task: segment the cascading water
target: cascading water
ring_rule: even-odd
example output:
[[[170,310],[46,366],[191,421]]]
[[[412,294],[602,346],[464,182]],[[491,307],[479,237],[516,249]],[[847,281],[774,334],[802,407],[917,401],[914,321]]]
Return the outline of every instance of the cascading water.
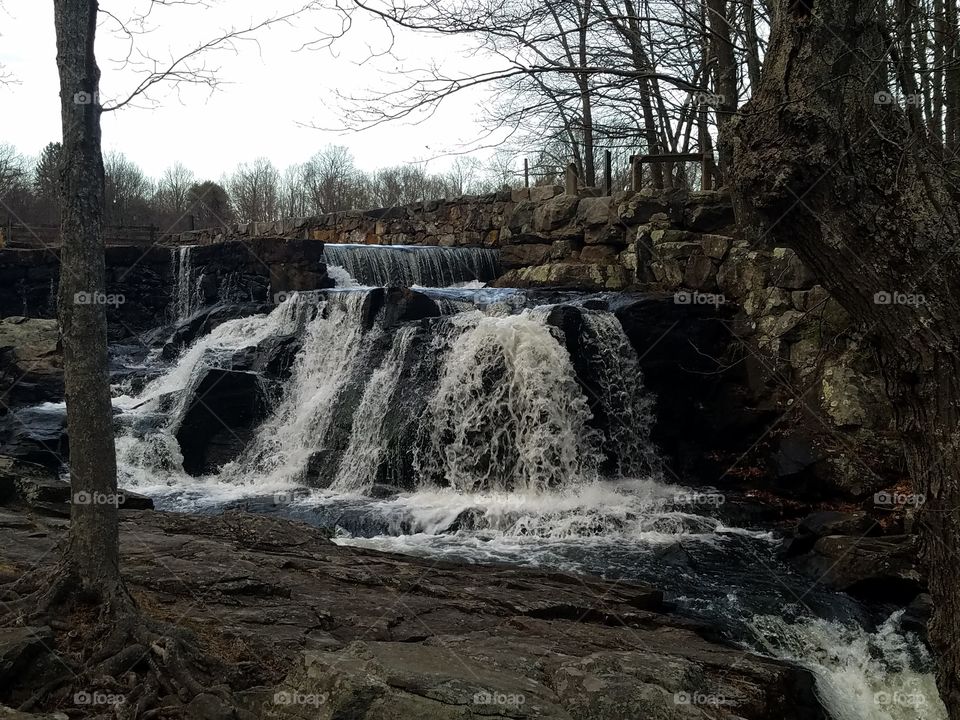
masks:
[[[422,483],[444,481],[459,491],[467,493],[485,489],[533,491],[579,483],[595,476],[596,458],[593,433],[587,425],[591,417],[586,399],[578,386],[569,356],[545,323],[527,311],[518,315],[503,317],[468,314],[457,316],[456,322],[469,328],[458,337],[448,354],[438,388],[427,406],[425,427],[429,438],[416,463]]]
[[[346,386],[357,368],[357,361],[371,340],[371,334],[363,332],[362,319],[368,292],[336,292],[329,295],[323,315],[309,325],[291,379],[279,404],[259,429],[253,442],[240,458],[223,469],[224,478],[234,481],[243,481],[251,477],[263,478],[272,483],[286,480],[304,482],[311,456],[323,450],[326,434],[332,420],[336,397]]]
[[[899,628],[897,615],[875,629],[859,604],[841,595],[813,589],[776,555],[779,542],[771,532],[732,528],[723,521],[721,494],[669,485],[656,476],[657,454],[649,439],[652,398],[645,392],[637,358],[616,317],[589,304],[563,306],[577,321],[566,324],[555,306],[523,308],[523,292],[479,289],[423,290],[438,303],[439,315],[397,321],[379,308],[384,292],[351,284],[352,269],[336,279],[343,289],[312,298],[294,297],[269,314],[225,323],[187,349],[170,369],[134,397],[117,397],[123,427],[117,451],[125,484],[153,494],[162,508],[220,507],[233,501],[260,502],[260,508],[340,529],[339,543],[459,560],[510,562],[649,582],[663,590],[684,614],[711,624],[745,647],[810,668],[819,693],[833,720],[945,719],[922,644]],[[184,474],[174,433],[191,391],[209,367],[228,366],[236,352],[293,332],[301,345],[286,384],[245,450],[213,475],[195,478]],[[369,497],[386,479],[396,485],[390,498]],[[288,490],[304,483],[313,489],[292,496]],[[789,609],[798,596],[804,605]]]
[[[192,246],[180,246],[173,256],[175,284],[173,294],[173,317],[174,321],[182,320],[190,316],[195,309],[195,303],[197,291],[191,259]]]
[[[498,252],[492,249],[482,248],[423,246],[379,246],[348,244],[328,244],[323,248],[327,264],[341,267],[360,284],[371,286],[408,286],[419,285],[441,287],[469,281],[490,282],[498,276]]]

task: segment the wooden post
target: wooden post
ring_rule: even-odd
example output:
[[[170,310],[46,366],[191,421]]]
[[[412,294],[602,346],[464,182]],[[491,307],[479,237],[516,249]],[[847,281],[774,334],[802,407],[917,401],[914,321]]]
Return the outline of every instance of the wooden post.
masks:
[[[578,175],[576,165],[572,162],[567,165],[565,176],[565,194],[570,195],[578,195]]]
[[[524,187],[529,189],[529,168],[528,159],[524,157]]]
[[[701,183],[703,192],[712,190],[712,178],[711,155],[705,152],[701,162]]]
[[[635,155],[631,155],[629,159],[631,170],[631,189],[635,191],[641,191],[643,182],[642,171],[642,163],[639,156]]]
[[[608,196],[612,195],[612,153],[609,149],[605,151],[604,180],[604,194]]]

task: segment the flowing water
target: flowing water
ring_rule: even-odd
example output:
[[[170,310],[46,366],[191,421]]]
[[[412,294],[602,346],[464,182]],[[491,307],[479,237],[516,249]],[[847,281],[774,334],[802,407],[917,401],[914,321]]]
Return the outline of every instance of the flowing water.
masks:
[[[688,488],[664,482],[650,437],[653,400],[645,390],[637,358],[616,317],[599,302],[572,295],[548,301],[521,291],[486,289],[460,272],[462,257],[425,254],[389,259],[383,248],[360,252],[348,246],[327,246],[340,289],[292,296],[270,313],[226,322],[195,343],[137,394],[118,388],[115,405],[121,412],[118,457],[124,485],[152,495],[159,507],[212,512],[237,502],[337,529],[339,543],[469,562],[493,561],[590,573],[651,583],[664,591],[680,613],[705,621],[744,647],[808,667],[816,678],[819,695],[835,720],[898,720],[946,717],[933,684],[930,659],[920,641],[900,628],[900,612],[878,621],[852,598],[818,589],[779,558],[781,539],[769,530],[738,528],[725,521],[724,496],[708,488]],[[241,352],[293,334],[301,347],[287,379],[246,448],[214,475],[187,476],[174,435],[194,389],[210,367],[230,367]],[[396,283],[396,272],[410,272],[407,284],[472,283],[468,286],[421,290],[436,303],[440,314],[403,321],[378,307],[374,278]],[[580,318],[575,330],[557,319],[566,313]]]
[[[498,276],[498,252],[492,249],[478,248],[410,246],[400,245],[386,246],[351,244],[328,244],[323,248],[326,263],[345,269],[360,284],[374,286],[410,286],[416,284],[435,287],[443,287],[470,281],[490,282]]]
[[[174,275],[175,281],[172,306],[174,321],[182,320],[190,316],[197,306],[197,285],[191,257],[192,246],[180,246],[172,255],[174,266]]]

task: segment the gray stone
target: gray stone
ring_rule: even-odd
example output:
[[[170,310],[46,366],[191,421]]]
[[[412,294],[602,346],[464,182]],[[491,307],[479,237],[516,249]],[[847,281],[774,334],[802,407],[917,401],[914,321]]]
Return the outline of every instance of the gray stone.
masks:
[[[500,254],[501,265],[507,269],[517,268],[543,264],[550,258],[553,250],[553,245],[538,243],[535,244],[508,245],[501,247]]]
[[[722,191],[691,193],[683,207],[682,218],[683,227],[700,232],[712,233],[733,228],[736,224],[733,206],[728,194]]]
[[[538,232],[547,232],[555,230],[567,224],[574,216],[577,206],[580,201],[577,196],[565,195],[559,195],[545,202],[534,210],[533,221],[533,229]]]
[[[723,259],[730,247],[731,243],[731,238],[720,235],[711,235],[707,234],[700,237],[700,243],[703,249],[703,254],[715,260],[719,261]]]
[[[695,255],[687,260],[684,275],[684,285],[691,289],[701,291],[711,291],[717,289],[716,279],[717,267],[710,258],[702,255]]]
[[[785,247],[778,247],[773,250],[771,259],[770,276],[771,285],[789,290],[808,290],[816,284],[816,277],[802,262],[793,250]]]
[[[664,258],[653,261],[650,266],[656,280],[667,288],[672,290],[682,285],[684,276],[684,269],[677,260]]]
[[[655,193],[645,190],[631,195],[622,201],[617,207],[617,214],[621,221],[629,225],[634,225],[649,222],[655,215],[662,214],[669,220],[669,204],[662,193]]]
[[[550,199],[563,193],[563,187],[558,185],[546,185],[544,186],[536,186],[529,188],[529,194],[530,200],[534,203],[542,203]]]
[[[578,223],[588,227],[607,224],[617,220],[611,204],[611,198],[607,197],[583,197],[580,202],[577,208],[576,219]]]

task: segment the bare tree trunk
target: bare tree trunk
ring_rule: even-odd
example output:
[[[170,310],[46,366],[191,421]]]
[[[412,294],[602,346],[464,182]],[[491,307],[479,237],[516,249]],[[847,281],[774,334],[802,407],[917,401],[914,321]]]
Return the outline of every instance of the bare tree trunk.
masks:
[[[751,92],[755,92],[759,85],[761,72],[761,64],[758,38],[756,24],[756,16],[754,0],[743,0],[743,16],[746,59]]]
[[[58,307],[63,346],[72,493],[68,567],[83,594],[96,599],[110,598],[121,586],[119,568],[116,457],[107,365],[106,303],[104,244],[101,230],[104,199],[104,171],[101,150],[100,106],[98,100],[99,70],[95,60],[94,45],[98,6],[97,0],[54,0],[63,138],[61,177],[62,199],[62,246]]]
[[[890,33],[872,6],[856,0],[816,0],[783,6],[772,36],[759,91],[730,126],[734,149],[733,191],[741,224],[755,239],[793,247],[835,297],[858,320],[879,333],[879,358],[916,491],[926,498],[921,517],[923,547],[935,609],[928,634],[938,662],[937,681],[952,720],[960,719],[960,478],[960,259],[953,249],[960,238],[960,220],[935,149],[896,106],[875,103],[874,94],[886,87],[877,65],[888,53]],[[889,293],[897,299],[886,305],[876,293]]]
[[[718,127],[722,140],[718,143],[720,169],[723,182],[727,182],[732,162],[732,153],[729,143],[724,141],[724,131],[737,109],[738,103],[737,69],[727,8],[727,0],[707,0],[707,27],[709,28],[711,52],[714,68],[715,107]]]

